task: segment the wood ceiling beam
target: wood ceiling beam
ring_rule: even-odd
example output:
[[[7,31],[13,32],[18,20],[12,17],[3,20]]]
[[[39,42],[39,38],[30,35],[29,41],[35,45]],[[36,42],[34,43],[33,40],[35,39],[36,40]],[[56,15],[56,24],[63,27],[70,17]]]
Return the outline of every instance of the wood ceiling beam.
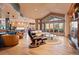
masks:
[[[48,13],[46,16],[43,16],[45,17],[38,19],[41,20],[51,15],[60,17],[64,17],[66,15],[64,14],[57,13],[53,12]]]

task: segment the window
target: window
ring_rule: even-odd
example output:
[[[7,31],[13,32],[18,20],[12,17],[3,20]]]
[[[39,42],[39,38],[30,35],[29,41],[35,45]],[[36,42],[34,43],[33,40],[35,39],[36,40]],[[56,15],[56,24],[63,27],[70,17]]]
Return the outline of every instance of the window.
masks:
[[[42,20],[42,30],[48,32],[55,34],[59,35],[57,34],[61,35],[59,34],[64,34],[64,21],[65,23],[64,17],[61,17],[50,15],[46,17]]]
[[[64,31],[64,23],[59,23],[59,32],[63,33]]]
[[[53,32],[54,28],[53,27],[53,23],[50,23],[50,32]]]
[[[40,30],[40,24],[38,24],[38,30]]]
[[[59,26],[59,24],[58,23],[54,23],[54,32],[58,32]]]
[[[49,31],[49,23],[46,23],[45,26],[46,26],[45,29],[48,33]]]

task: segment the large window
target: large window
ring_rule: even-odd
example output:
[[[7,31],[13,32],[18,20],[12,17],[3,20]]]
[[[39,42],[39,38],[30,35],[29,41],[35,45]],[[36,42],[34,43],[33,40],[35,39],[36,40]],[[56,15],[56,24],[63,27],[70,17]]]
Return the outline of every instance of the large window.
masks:
[[[59,35],[63,34],[64,36],[64,24],[65,22],[63,17],[56,17],[52,16],[47,18],[46,16],[46,19],[42,20],[43,24],[42,22],[43,26],[42,24],[42,30],[48,32],[55,34],[59,34]],[[44,26],[44,24],[45,24],[45,25]]]
[[[47,23],[46,22],[45,27],[46,31],[49,32],[50,25],[49,27],[49,25],[51,24]]]
[[[42,22],[42,30],[45,30],[44,26],[45,28],[45,26],[44,22],[43,24]]]
[[[40,24],[38,24],[38,30],[40,30]]]
[[[52,22],[51,24],[50,22],[50,32],[53,32],[54,28],[52,27],[54,27]]]
[[[0,29],[6,29],[6,26],[5,19],[3,18],[4,19],[0,18]]]
[[[59,23],[59,32],[62,33],[64,32],[64,23]]]
[[[36,23],[30,23],[30,26],[32,30],[35,30],[36,29],[35,24]]]
[[[55,33],[58,32],[59,28],[59,23],[54,23],[54,31]]]

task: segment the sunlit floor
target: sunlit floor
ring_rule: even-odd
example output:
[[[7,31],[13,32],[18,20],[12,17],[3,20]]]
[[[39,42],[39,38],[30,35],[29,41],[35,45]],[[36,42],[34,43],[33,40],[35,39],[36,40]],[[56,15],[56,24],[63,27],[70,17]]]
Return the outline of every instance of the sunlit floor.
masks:
[[[25,43],[27,43],[24,39],[20,39],[19,44],[13,47],[10,47],[0,48],[0,54],[3,55],[70,55],[75,54],[73,55],[78,54],[79,54],[79,52],[75,49],[72,47],[71,48],[71,44],[70,46],[66,40],[67,38],[62,37],[58,36],[57,38],[53,38],[53,40],[49,39],[45,42],[47,43],[36,48],[28,48],[27,44]]]

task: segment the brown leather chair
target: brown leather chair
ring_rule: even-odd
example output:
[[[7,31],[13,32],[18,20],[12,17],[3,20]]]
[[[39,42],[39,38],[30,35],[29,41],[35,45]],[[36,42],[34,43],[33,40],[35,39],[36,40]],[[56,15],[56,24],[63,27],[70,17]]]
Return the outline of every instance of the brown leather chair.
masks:
[[[32,34],[30,28],[28,31],[29,38],[30,37],[32,42],[29,47],[34,48],[39,46],[40,44],[40,39],[41,41],[40,37],[35,37],[37,36],[33,35],[33,32]]]
[[[2,35],[3,40],[4,42],[4,46],[13,46],[18,44],[19,43],[19,39],[17,35]]]

